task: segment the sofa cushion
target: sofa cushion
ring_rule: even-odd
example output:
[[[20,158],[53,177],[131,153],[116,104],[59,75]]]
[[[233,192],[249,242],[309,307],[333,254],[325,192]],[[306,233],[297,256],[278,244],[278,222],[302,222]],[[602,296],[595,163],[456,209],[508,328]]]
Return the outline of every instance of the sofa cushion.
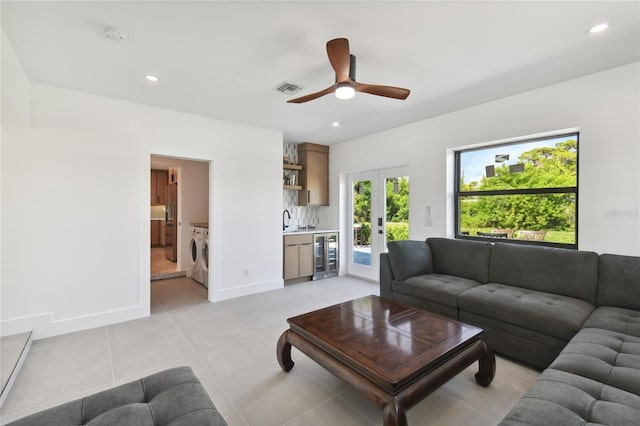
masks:
[[[198,379],[190,367],[178,367],[167,370],[73,401],[30,415],[9,424],[6,426],[36,426],[79,425],[103,426],[112,425],[158,425],[223,426],[227,423],[218,412]]]
[[[460,310],[490,318],[506,323],[533,330],[568,341],[579,329],[588,316],[593,311],[594,306],[582,300],[554,294],[530,290],[524,288],[492,283],[472,288],[460,294],[458,303]]]
[[[602,329],[592,328],[586,328],[579,331],[550,366],[552,368],[585,377],[596,381],[640,396],[640,338]]]
[[[640,311],[605,306],[597,308],[590,315],[583,325],[583,328],[600,328],[637,337],[640,337]]]
[[[640,257],[605,254],[602,254],[599,259],[597,298],[596,306],[612,306],[631,309],[640,310]]]
[[[409,277],[425,274],[433,272],[432,260],[430,248],[424,241],[403,240],[401,241],[388,242],[388,254],[391,267],[395,279],[402,281]]]
[[[542,370],[550,365],[557,357],[566,344],[566,340],[557,338],[528,329],[489,319],[485,317],[460,311],[458,320],[471,325],[475,325],[483,329],[482,340],[495,352],[511,357]]]
[[[424,274],[422,275],[414,276],[401,281],[394,280],[392,284],[392,289],[396,292],[413,296],[458,309],[458,295],[469,289],[481,285],[476,281],[454,276],[438,274]]]
[[[455,276],[461,277],[477,281],[483,284],[487,283],[489,279],[489,260],[491,255],[492,247],[491,243],[478,241],[448,239],[446,238],[428,238],[427,242],[431,250],[433,262],[433,272],[439,274]]]
[[[507,415],[499,425],[504,426],[538,425],[543,426],[582,426],[586,424],[631,425],[637,425],[640,418],[640,396],[572,373],[549,368],[543,372],[541,376]]]
[[[492,251],[490,263],[490,282],[504,284],[581,299],[595,305],[595,300],[598,270],[598,255],[593,252],[506,243],[495,243]]]

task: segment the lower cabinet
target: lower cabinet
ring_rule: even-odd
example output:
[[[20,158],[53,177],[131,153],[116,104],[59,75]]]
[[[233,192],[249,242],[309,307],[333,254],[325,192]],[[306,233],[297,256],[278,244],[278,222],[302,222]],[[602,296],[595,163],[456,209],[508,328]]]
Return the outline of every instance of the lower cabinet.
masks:
[[[160,238],[160,221],[156,220],[151,220],[150,222],[151,228],[151,246],[154,247],[160,246],[161,241]]]
[[[288,235],[283,237],[284,253],[283,279],[288,280],[304,277],[309,277],[313,275],[313,234],[304,234],[302,235]]]

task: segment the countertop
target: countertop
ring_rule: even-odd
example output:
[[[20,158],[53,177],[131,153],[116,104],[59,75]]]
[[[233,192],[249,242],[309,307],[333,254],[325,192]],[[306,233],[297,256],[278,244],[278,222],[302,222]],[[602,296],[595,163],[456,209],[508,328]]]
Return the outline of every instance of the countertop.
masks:
[[[324,233],[339,232],[339,230],[337,229],[315,228],[311,228],[307,229],[303,228],[299,228],[301,229],[291,231],[291,230],[287,229],[286,231],[283,231],[283,235],[298,235],[309,234]]]

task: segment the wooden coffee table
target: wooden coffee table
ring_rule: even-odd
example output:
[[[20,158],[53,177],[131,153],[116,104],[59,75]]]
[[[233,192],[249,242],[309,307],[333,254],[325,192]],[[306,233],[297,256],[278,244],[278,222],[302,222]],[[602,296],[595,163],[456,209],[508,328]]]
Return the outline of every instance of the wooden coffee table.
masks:
[[[479,385],[488,386],[495,376],[495,356],[481,338],[482,329],[372,295],[294,317],[287,320],[291,327],[280,336],[277,345],[277,359],[283,370],[288,372],[295,365],[290,356],[292,345],[354,388],[382,409],[385,426],[407,424],[405,411],[477,360],[479,361],[479,370],[474,376]]]

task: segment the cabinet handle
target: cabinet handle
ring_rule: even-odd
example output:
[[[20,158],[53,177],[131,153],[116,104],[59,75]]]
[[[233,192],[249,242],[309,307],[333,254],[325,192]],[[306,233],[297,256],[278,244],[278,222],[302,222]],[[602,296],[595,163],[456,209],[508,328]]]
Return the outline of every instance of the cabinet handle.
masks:
[[[310,190],[307,190],[307,203],[310,203]]]

